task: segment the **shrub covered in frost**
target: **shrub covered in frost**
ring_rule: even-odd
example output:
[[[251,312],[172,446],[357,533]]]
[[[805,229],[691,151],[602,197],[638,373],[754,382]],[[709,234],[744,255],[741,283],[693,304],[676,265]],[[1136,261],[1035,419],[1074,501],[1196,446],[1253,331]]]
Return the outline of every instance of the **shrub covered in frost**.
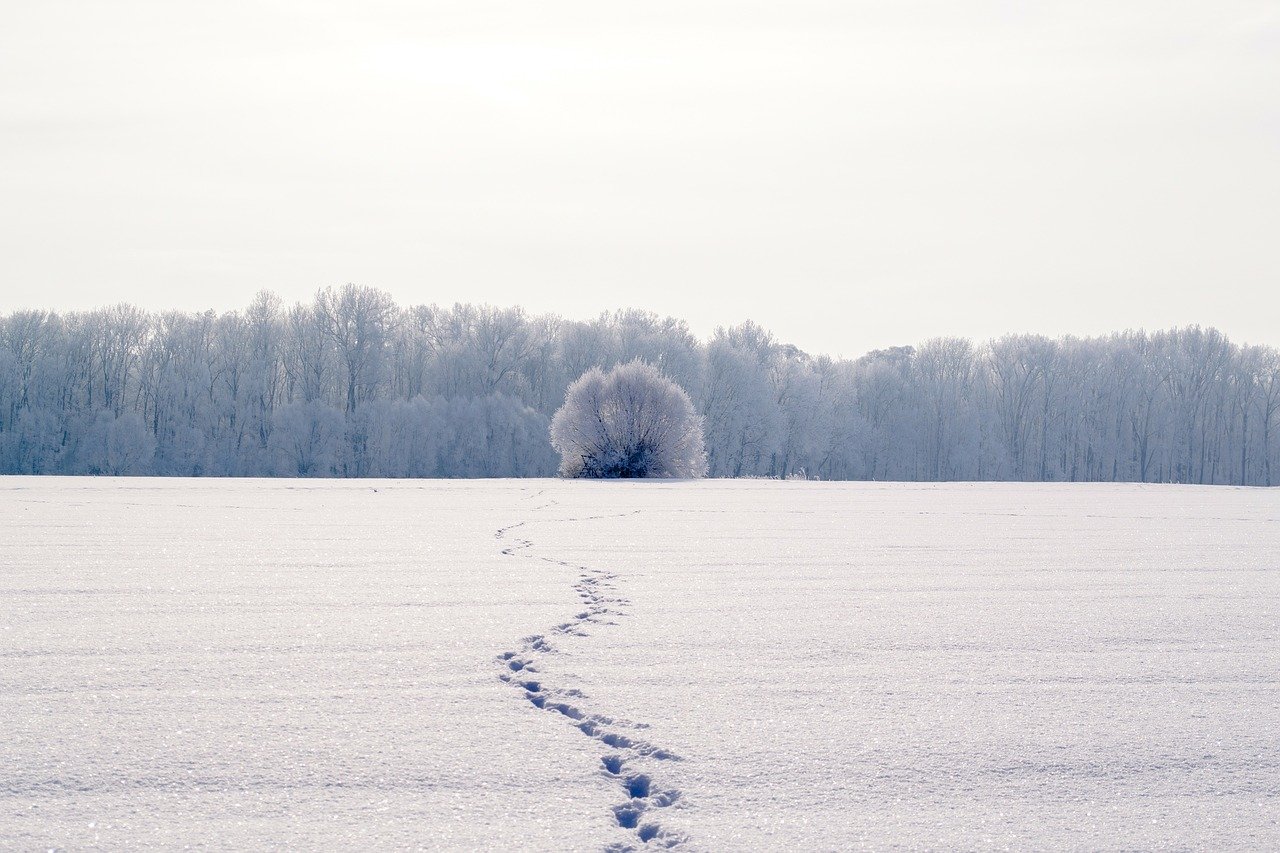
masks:
[[[702,477],[708,470],[701,422],[686,392],[652,366],[638,360],[615,367],[607,373],[594,367],[569,386],[564,405],[555,413],[550,428],[552,444],[561,455],[560,475],[567,477],[612,478],[665,477]]]

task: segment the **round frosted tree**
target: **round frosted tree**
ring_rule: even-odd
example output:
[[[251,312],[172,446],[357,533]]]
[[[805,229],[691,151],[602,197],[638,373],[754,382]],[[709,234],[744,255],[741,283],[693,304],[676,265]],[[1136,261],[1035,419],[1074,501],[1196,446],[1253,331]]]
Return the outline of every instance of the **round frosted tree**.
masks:
[[[612,368],[608,373],[594,367],[569,386],[564,404],[554,415],[550,427],[552,445],[561,454],[561,476],[582,478],[701,477],[706,474],[707,464],[701,420],[684,390],[652,366],[638,360]]]

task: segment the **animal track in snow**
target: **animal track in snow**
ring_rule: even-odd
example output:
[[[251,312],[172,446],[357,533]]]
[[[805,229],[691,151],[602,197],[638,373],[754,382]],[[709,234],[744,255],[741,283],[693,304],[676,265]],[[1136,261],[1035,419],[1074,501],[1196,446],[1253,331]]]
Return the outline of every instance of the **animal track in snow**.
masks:
[[[539,656],[558,654],[545,633],[524,638],[519,648],[499,654],[500,679],[514,688],[536,710],[559,714],[584,734],[610,749],[600,758],[603,774],[617,782],[626,800],[612,809],[618,827],[632,833],[641,846],[671,848],[684,844],[685,837],[665,830],[653,818],[655,811],[674,805],[681,797],[678,789],[657,790],[652,775],[642,769],[654,762],[680,760],[674,753],[622,732],[619,728],[633,731],[648,728],[647,724],[628,722],[592,712],[583,700],[587,698],[581,691],[555,687],[537,667]],[[584,608],[546,633],[551,635],[590,636],[588,629],[618,624],[616,620],[625,616],[631,601],[617,592],[615,573],[532,553],[533,540],[512,534],[527,524],[523,521],[498,529],[494,538],[509,544],[502,548],[503,555],[536,559],[579,572],[574,588]],[[560,520],[571,522],[636,515],[638,511]],[[609,851],[637,850],[635,844],[621,843],[608,846]]]

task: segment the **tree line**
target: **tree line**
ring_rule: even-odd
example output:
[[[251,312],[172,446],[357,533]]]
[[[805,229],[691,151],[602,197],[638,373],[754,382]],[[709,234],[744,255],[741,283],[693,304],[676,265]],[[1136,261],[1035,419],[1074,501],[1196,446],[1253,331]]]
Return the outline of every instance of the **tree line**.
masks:
[[[87,312],[17,311],[0,320],[0,473],[139,474],[197,476],[488,477],[554,475],[558,462],[547,428],[570,383],[595,366],[604,369],[639,359],[656,367],[686,390],[703,420],[710,476],[901,480],[1126,481],[1272,485],[1280,476],[1280,354],[1271,347],[1236,345],[1215,330],[1198,327],[1087,338],[1011,335],[980,344],[961,338],[940,338],[843,360],[809,355],[749,321],[699,341],[683,321],[636,310],[616,311],[585,322],[491,306],[397,306],[388,293],[352,285],[321,290],[311,302],[289,306],[267,291],[236,313],[152,313],[124,304]]]

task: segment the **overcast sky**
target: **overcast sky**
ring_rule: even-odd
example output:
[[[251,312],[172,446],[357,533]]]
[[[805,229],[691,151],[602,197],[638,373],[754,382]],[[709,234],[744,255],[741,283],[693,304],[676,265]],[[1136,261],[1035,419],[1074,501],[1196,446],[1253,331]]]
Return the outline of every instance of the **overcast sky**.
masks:
[[[240,308],[262,287],[297,301],[325,285],[355,282],[389,290],[400,303],[482,301],[582,317],[630,305],[686,318],[698,334],[751,317],[807,350],[849,355],[947,333],[982,338],[1013,330],[1078,334],[1192,323],[1216,325],[1237,340],[1280,344],[1280,4],[1273,2],[1022,2],[986,0],[577,2],[326,2],[176,3],[171,0],[6,3],[0,35],[0,307],[82,308],[126,300],[152,308]]]

